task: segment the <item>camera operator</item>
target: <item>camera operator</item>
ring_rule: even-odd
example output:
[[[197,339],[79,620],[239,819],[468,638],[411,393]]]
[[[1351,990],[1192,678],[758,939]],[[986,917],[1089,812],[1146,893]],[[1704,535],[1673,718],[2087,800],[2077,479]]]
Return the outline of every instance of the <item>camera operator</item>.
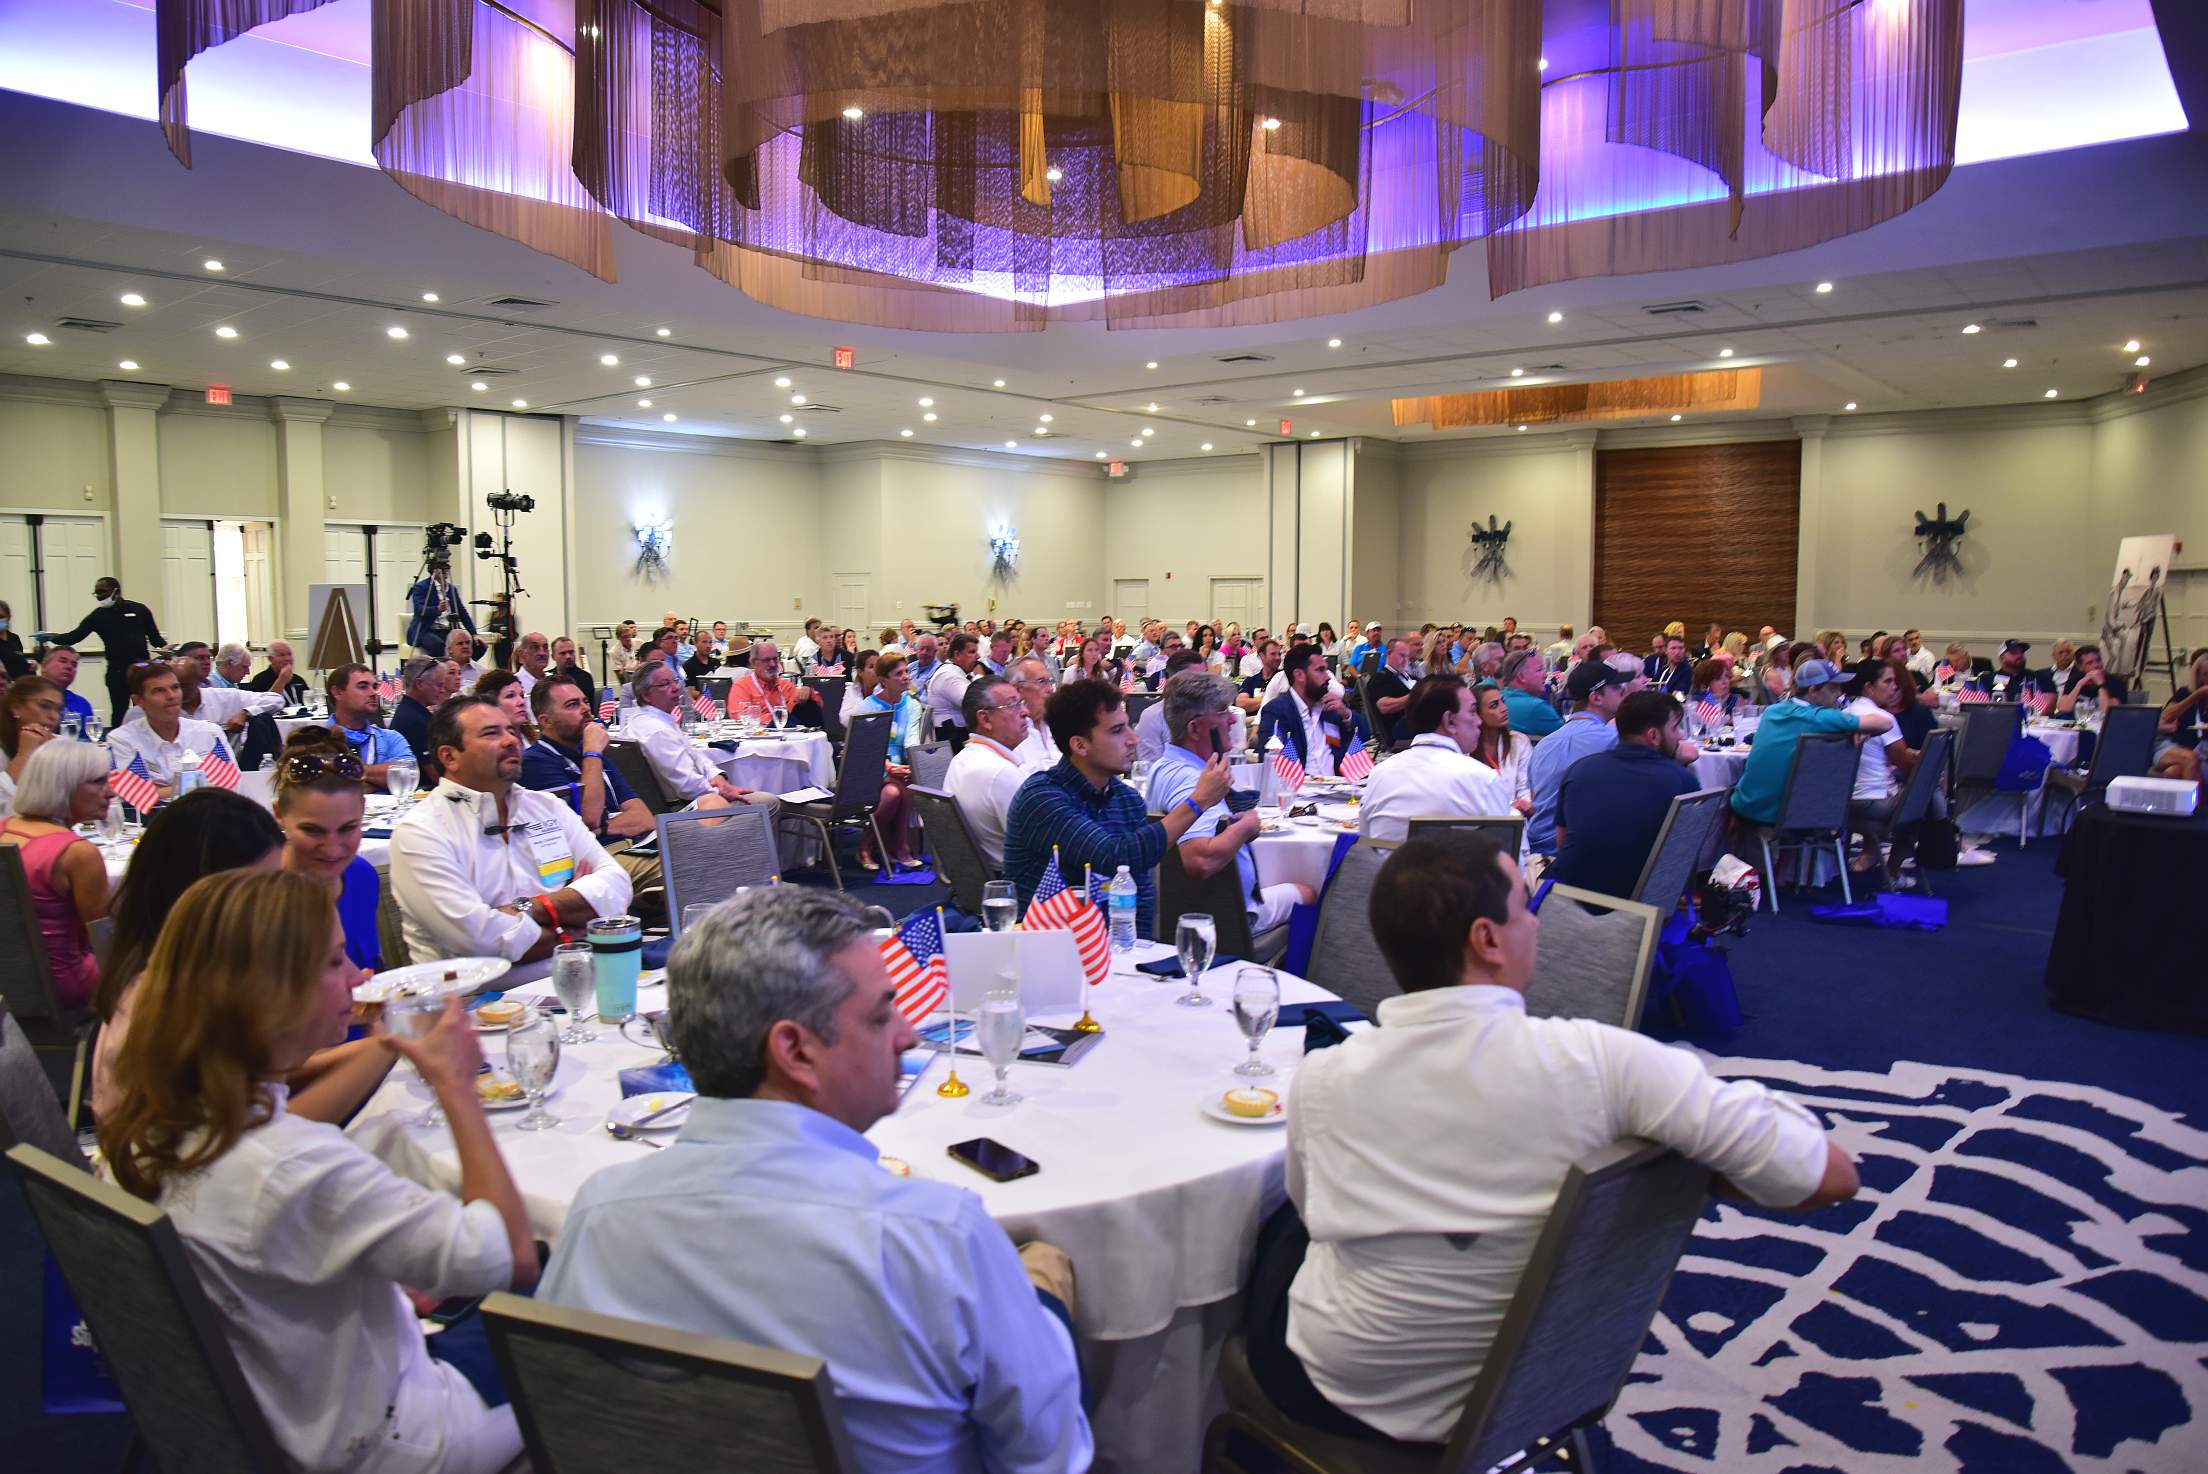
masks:
[[[450,632],[457,627],[475,635],[475,625],[457,588],[450,583],[450,560],[445,548],[460,538],[460,530],[447,523],[429,529],[430,544],[425,554],[429,572],[408,591],[412,613],[407,633],[407,643],[418,651],[440,659],[445,656]]]

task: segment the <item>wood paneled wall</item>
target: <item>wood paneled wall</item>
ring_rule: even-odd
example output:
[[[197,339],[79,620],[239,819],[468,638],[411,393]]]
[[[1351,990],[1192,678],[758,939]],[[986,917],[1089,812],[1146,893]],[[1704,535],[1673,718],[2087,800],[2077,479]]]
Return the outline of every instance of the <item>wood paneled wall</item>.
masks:
[[[1796,609],[1800,472],[1800,443],[1796,441],[1597,451],[1593,617],[1621,649],[1644,656],[1654,633],[1675,618],[1687,624],[1690,647],[1698,645],[1705,625],[1712,621],[1753,634],[1763,623],[1789,629]]]

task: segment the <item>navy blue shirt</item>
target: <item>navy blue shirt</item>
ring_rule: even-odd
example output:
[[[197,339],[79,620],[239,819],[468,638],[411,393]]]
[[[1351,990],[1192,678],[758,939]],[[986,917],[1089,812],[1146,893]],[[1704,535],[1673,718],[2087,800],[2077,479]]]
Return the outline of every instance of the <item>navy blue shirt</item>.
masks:
[[[523,755],[521,777],[522,784],[530,789],[558,793],[579,816],[582,812],[581,784],[583,752],[579,747],[569,747],[546,737],[527,747]],[[602,772],[608,794],[598,831],[603,838],[606,824],[635,793],[610,761],[602,761]]]
[[[1612,896],[1630,899],[1674,797],[1697,789],[1692,771],[1662,753],[1637,742],[1619,742],[1615,747],[1583,757],[1567,771],[1560,789],[1556,822],[1563,833],[1561,850],[1544,878]]]
[[[1055,850],[1063,880],[1078,889],[1087,870],[1108,883],[1121,865],[1127,866],[1138,887],[1137,935],[1146,938],[1153,936],[1155,901],[1154,871],[1164,856],[1167,841],[1163,823],[1149,818],[1145,798],[1131,785],[1115,777],[1099,790],[1064,757],[1054,766],[1027,778],[1013,799],[1006,818],[1003,877],[1015,883],[1023,913],[1039,885]]]

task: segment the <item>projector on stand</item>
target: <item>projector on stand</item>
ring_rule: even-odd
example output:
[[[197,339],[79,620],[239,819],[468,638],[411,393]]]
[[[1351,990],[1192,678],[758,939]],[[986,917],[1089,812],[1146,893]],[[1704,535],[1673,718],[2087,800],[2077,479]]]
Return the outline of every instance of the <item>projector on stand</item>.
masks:
[[[2110,780],[2106,793],[2107,808],[2123,812],[2190,818],[2198,808],[2199,786],[2187,780],[2125,776]]]

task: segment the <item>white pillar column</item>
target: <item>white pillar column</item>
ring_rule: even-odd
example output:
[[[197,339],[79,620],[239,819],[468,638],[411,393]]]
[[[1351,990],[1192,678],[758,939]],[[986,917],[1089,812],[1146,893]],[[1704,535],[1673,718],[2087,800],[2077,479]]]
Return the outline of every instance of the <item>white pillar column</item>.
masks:
[[[158,604],[162,584],[160,523],[161,509],[157,413],[171,392],[169,386],[122,381],[103,381],[97,386],[107,409],[108,446],[113,496],[110,533],[114,573],[130,598]]]
[[[1830,416],[1795,417],[1792,423],[1801,438],[1799,480],[1797,578],[1797,599],[1792,637],[1804,640],[1818,625],[1817,572],[1822,503],[1822,446],[1831,422]]]
[[[269,413],[276,426],[278,478],[283,518],[282,568],[283,624],[289,639],[308,638],[308,584],[324,581],[326,490],[323,429],[335,406],[331,401],[278,397],[269,401]]]

